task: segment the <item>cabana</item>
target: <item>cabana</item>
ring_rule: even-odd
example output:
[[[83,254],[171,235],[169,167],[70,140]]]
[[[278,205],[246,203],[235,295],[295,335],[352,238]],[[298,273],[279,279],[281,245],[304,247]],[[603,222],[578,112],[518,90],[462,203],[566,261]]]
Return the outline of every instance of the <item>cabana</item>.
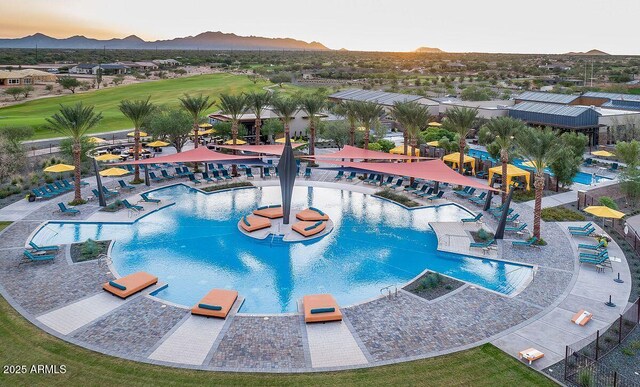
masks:
[[[460,152],[456,152],[444,156],[442,159],[445,163],[451,163],[451,168],[456,169],[458,168],[460,157]],[[476,162],[475,158],[465,154],[464,157],[464,164],[470,164],[471,166],[472,173],[475,177],[475,166]]]
[[[404,155],[404,145],[399,145],[389,151],[390,154],[395,154]],[[414,148],[410,146],[407,146],[407,156],[411,156],[413,153],[412,151]],[[415,148],[415,153],[416,157],[421,155],[420,154],[420,150],[417,148]]]
[[[524,177],[526,182],[526,190],[530,190],[530,172],[519,168],[511,164],[507,164],[507,186],[511,185],[514,177]],[[490,185],[494,174],[502,175],[502,165],[497,166],[489,169],[488,180]]]

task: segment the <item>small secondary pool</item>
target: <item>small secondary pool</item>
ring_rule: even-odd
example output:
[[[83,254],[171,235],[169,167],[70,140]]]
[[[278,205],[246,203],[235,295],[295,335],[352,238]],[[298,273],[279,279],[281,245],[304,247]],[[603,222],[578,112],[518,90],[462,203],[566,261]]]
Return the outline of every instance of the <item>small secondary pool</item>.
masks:
[[[391,202],[360,193],[327,188],[295,187],[293,208],[317,207],[329,214],[335,225],[334,230],[325,237],[305,243],[287,243],[275,238],[259,241],[246,236],[237,230],[237,220],[260,205],[280,203],[280,187],[251,188],[205,194],[183,185],[177,185],[154,191],[150,196],[177,204],[153,213],[132,224],[61,222],[50,222],[39,230],[33,239],[38,244],[56,244],[83,241],[89,238],[100,240],[116,240],[112,252],[113,265],[120,276],[139,271],[151,272],[170,285],[156,295],[161,298],[190,307],[212,288],[236,289],[246,299],[240,312],[253,313],[276,313],[297,311],[297,301],[307,294],[331,293],[341,305],[349,305],[380,295],[380,288],[393,284],[402,285],[427,268],[504,294],[510,294],[531,278],[532,267],[436,251],[437,239],[428,223],[434,221],[457,221],[470,213],[455,205],[408,210]]]
[[[610,178],[605,176],[583,172],[579,171],[573,179],[573,182],[586,185],[590,185],[596,183],[598,183],[604,180],[613,180]],[[473,157],[479,159],[484,160],[488,160],[494,163],[498,163],[498,161],[490,156],[488,152],[476,149],[469,149],[468,154]],[[518,167],[527,170],[533,170],[533,168],[528,166],[524,166],[523,163],[524,161],[520,159],[515,159],[511,162]],[[544,170],[551,176],[553,176],[553,174],[548,167]]]

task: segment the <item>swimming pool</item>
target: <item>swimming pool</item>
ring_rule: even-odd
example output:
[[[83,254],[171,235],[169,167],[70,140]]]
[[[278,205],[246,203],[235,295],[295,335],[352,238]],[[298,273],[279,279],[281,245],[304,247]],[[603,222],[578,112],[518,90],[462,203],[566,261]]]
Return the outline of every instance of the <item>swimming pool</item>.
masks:
[[[379,295],[382,287],[393,284],[401,285],[418,275],[427,268],[504,294],[510,294],[531,278],[531,267],[440,252],[436,252],[437,240],[428,223],[434,221],[456,221],[469,215],[468,211],[454,205],[408,210],[391,202],[360,193],[327,188],[295,186],[292,208],[317,207],[329,214],[335,225],[334,230],[325,237],[304,243],[285,243],[275,237],[260,241],[244,235],[237,230],[238,219],[260,205],[280,203],[280,187],[251,188],[205,194],[181,184],[154,191],[150,196],[177,204],[153,213],[132,224],[61,222],[50,222],[37,232],[33,239],[38,244],[69,243],[91,239],[115,240],[112,252],[113,266],[121,276],[143,270],[154,274],[170,285],[156,296],[183,305],[193,305],[212,288],[235,288],[246,299],[240,312],[253,313],[276,313],[297,311],[297,300],[306,294],[332,293],[341,305],[353,304]]]
[[[594,177],[595,179],[595,183],[598,183],[603,180],[612,180],[611,178],[595,174],[586,173],[581,171],[579,171],[573,179],[573,182],[586,185],[590,185],[594,183]],[[488,160],[494,163],[498,163],[498,161],[490,156],[488,152],[476,149],[469,149],[468,154],[473,157],[483,160]],[[519,159],[513,159],[512,163],[520,168],[527,170],[533,170],[533,167],[523,166],[523,160]],[[548,167],[544,171],[553,177],[553,174]]]

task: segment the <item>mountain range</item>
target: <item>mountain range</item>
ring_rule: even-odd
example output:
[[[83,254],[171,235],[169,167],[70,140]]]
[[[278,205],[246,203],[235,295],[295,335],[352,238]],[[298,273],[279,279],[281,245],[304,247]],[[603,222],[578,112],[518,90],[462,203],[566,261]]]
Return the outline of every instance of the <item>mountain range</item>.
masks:
[[[569,52],[564,55],[586,56],[606,56],[611,55],[603,51],[597,49],[593,49],[585,52]]]
[[[420,47],[415,50],[416,53],[443,53],[445,52],[438,48],[426,47],[422,46],[424,47]]]
[[[145,41],[137,36],[131,35],[121,39],[116,38],[105,40],[94,39],[79,35],[60,39],[38,33],[20,38],[8,39],[0,39],[0,48],[36,48],[45,48],[68,49],[165,49],[188,50],[284,50],[299,51],[303,50],[316,51],[324,51],[330,49],[318,42],[306,42],[289,38],[269,38],[253,36],[241,36],[231,33],[207,31],[194,36],[181,37],[168,40]]]

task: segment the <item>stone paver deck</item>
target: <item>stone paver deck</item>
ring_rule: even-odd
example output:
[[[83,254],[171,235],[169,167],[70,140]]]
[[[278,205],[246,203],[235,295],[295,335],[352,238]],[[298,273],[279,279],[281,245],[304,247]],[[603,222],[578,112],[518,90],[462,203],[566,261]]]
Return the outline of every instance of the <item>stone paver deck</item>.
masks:
[[[368,360],[348,327],[346,322],[342,322],[306,324],[305,327],[309,348],[312,368],[330,367],[351,366],[367,364]]]

